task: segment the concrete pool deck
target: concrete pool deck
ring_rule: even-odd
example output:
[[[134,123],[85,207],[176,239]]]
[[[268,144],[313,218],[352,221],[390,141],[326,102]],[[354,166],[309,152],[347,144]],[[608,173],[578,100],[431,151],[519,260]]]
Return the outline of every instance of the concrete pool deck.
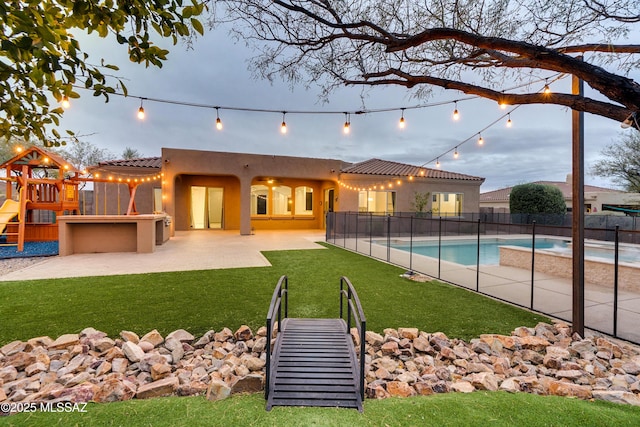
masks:
[[[479,271],[473,266],[466,266],[444,261],[439,264],[437,259],[415,254],[381,245],[370,245],[368,239],[340,239],[335,242],[339,246],[380,259],[426,275],[470,289],[475,290],[492,297],[529,308],[555,318],[571,321],[572,313],[572,280],[538,272],[534,273],[533,292],[533,305],[531,308],[532,277],[531,270],[497,265],[480,265]],[[613,285],[609,286],[592,282],[586,276],[585,287],[585,327],[613,335],[613,312],[614,300]],[[640,293],[622,290],[618,294],[617,336],[621,338],[640,343],[640,330],[637,326],[640,322]]]

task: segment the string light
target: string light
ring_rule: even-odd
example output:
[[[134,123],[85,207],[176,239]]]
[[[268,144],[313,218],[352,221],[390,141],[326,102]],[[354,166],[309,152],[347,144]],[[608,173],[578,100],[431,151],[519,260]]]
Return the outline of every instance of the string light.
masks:
[[[71,108],[70,107],[70,103],[69,99],[67,95],[63,95],[61,102],[61,106],[65,109]]]
[[[512,128],[512,121],[510,117],[510,112],[508,115],[508,119],[506,123],[506,126],[510,128],[511,126]]]
[[[436,161],[436,167],[439,168],[440,166],[439,158],[437,158]]]
[[[285,120],[286,111],[285,113],[284,111],[282,112],[283,116],[282,122],[280,130],[282,134],[286,134],[287,132],[287,126]]]
[[[457,105],[457,101],[455,101],[455,108],[452,117],[454,121],[458,121],[460,117],[459,110],[458,112]]]
[[[349,134],[350,132],[350,113],[346,113],[345,111],[345,121],[343,129],[344,134]]]
[[[482,146],[484,144],[484,140],[481,134],[479,134],[478,143],[478,145]]]
[[[145,111],[143,107],[143,98],[141,98],[140,101],[140,106],[138,110],[137,115],[138,119],[143,120],[145,119]]]
[[[459,156],[459,155],[457,147],[455,147],[455,150],[453,156],[456,160]]]
[[[216,126],[217,130],[221,130],[223,129],[223,125],[221,120],[219,116],[219,107],[216,107]]]
[[[401,117],[399,121],[399,127],[400,129],[404,129],[406,125],[405,119],[404,116],[404,112],[405,108],[402,108],[401,111]]]
[[[545,80],[545,85],[543,91],[544,94],[547,95],[551,93],[551,90],[548,83],[548,80]]]

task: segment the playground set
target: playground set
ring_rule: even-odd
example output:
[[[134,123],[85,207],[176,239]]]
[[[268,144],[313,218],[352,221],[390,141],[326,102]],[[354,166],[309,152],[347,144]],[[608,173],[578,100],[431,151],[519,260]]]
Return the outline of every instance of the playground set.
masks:
[[[55,241],[59,239],[58,218],[64,215],[81,215],[79,185],[88,182],[113,182],[109,179],[85,176],[59,155],[36,146],[20,151],[17,155],[0,165],[6,172],[5,177],[0,177],[6,184],[6,199],[0,208],[0,246],[17,246],[17,252],[23,252],[25,242]],[[134,197],[138,182],[128,182],[130,200],[126,215],[136,215]]]

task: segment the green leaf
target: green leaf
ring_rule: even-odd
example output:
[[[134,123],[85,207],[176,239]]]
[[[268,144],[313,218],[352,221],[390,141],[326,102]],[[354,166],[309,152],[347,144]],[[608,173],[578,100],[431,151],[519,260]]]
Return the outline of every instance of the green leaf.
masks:
[[[192,18],[191,21],[191,23],[193,27],[200,35],[204,35],[204,29],[202,23],[198,20],[196,18]]]

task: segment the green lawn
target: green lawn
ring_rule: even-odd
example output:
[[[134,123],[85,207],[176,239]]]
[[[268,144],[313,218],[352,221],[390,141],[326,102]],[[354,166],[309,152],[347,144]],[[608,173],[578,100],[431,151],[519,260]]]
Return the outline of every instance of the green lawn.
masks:
[[[113,338],[124,328],[142,334],[156,328],[163,334],[182,327],[198,337],[211,328],[217,330],[224,326],[234,329],[244,323],[255,329],[263,325],[273,289],[280,275],[288,274],[290,286],[290,317],[338,317],[339,277],[348,276],[359,293],[370,330],[381,331],[388,327],[416,327],[429,332],[442,331],[451,337],[470,339],[484,333],[509,333],[517,326],[533,326],[547,318],[441,283],[417,283],[400,277],[404,270],[337,248],[322,250],[267,252],[271,267],[63,279],[0,283],[0,344],[45,335],[55,338],[64,333],[78,332],[88,326],[107,332]],[[203,397],[168,398],[89,405],[86,413],[34,413],[0,418],[0,425],[33,426],[109,426],[250,425],[263,426],[320,425],[350,426],[479,425],[559,426],[570,425],[610,426],[637,425],[640,408],[606,403],[534,395],[478,392],[469,395],[451,394],[406,399],[366,400],[364,414],[351,410],[316,408],[276,408],[266,413],[263,395],[237,396],[218,402],[208,402]]]
[[[198,337],[210,329],[218,330],[225,326],[234,330],[245,323],[255,330],[264,324],[271,296],[279,277],[286,274],[290,279],[290,317],[339,317],[339,281],[342,274],[350,279],[359,294],[368,322],[368,329],[380,332],[387,327],[416,327],[429,332],[441,331],[452,337],[469,339],[484,333],[508,334],[516,327],[526,325],[533,326],[540,321],[549,321],[546,317],[500,303],[465,290],[437,282],[419,283],[400,277],[404,270],[334,247],[318,250],[265,252],[273,267],[267,267],[43,280],[0,283],[0,316],[3,326],[0,330],[0,345],[18,339],[24,340],[43,335],[54,338],[65,333],[75,333],[90,326],[116,337],[121,330],[131,330],[141,334],[157,328],[163,335],[182,327]]]
[[[366,400],[363,414],[351,409],[323,408],[292,408],[276,407],[269,412],[265,412],[265,403],[261,394],[237,396],[218,402],[209,402],[202,397],[175,397],[100,404],[89,404],[86,408],[87,413],[33,413],[16,415],[0,420],[0,425],[53,427],[84,426],[152,426],[156,427],[195,426],[265,426],[281,427],[298,426],[453,426],[502,426],[509,427],[576,426],[607,427],[637,426],[640,418],[640,408],[603,402],[591,402],[552,396],[540,396],[523,393],[513,394],[502,392],[477,392],[469,394],[454,393],[402,399]]]

